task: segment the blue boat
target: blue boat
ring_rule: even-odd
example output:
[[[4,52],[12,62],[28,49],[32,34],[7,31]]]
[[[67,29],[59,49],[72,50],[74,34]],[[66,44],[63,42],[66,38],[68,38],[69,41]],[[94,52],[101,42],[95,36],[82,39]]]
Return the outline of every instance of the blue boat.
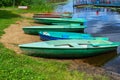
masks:
[[[106,37],[92,37],[92,35],[88,34],[79,33],[69,32],[59,32],[45,31],[40,31],[39,33],[41,41],[42,40],[52,40],[65,39],[82,39],[95,40],[110,40]]]

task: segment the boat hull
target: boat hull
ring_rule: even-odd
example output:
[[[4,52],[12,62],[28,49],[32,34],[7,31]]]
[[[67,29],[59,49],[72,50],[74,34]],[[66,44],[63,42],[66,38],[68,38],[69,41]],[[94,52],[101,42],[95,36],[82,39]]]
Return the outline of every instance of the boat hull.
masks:
[[[54,40],[48,41],[38,42],[23,44],[19,45],[20,48],[24,51],[30,55],[34,55],[44,57],[49,57],[64,58],[75,58],[86,57],[98,55],[103,53],[112,52],[110,51],[115,51],[120,44],[120,42],[112,42],[105,40],[87,40],[83,39],[84,40],[73,39],[69,40],[71,39],[67,40]]]
[[[79,19],[65,18],[34,18],[35,22],[46,24],[50,24],[59,23],[69,24],[70,23],[76,23],[81,25],[85,25],[84,24],[86,21],[83,19]]]
[[[24,33],[28,34],[32,34],[35,35],[39,34],[40,31],[54,31],[58,32],[56,31],[63,32],[84,32],[84,28],[86,27],[82,27],[80,26],[81,27],[77,26],[79,27],[76,26],[72,28],[70,27],[66,27],[66,28],[58,26],[59,27],[53,27],[49,26],[47,27],[45,26],[44,28],[39,26],[40,27],[24,27],[23,29]]]
[[[91,49],[93,48],[85,49],[79,49],[81,48],[72,49],[60,48],[62,49],[56,48],[58,49],[52,48],[29,48],[21,47],[22,50],[28,55],[37,56],[51,58],[77,58],[86,57],[93,56],[108,52],[115,51],[116,51],[116,48],[118,47],[111,47],[101,48],[97,48]]]
[[[35,18],[71,18],[73,16],[62,14],[61,15],[59,14],[60,15],[54,14],[36,14],[32,17]]]
[[[34,15],[33,18],[61,18],[61,16],[57,15]]]

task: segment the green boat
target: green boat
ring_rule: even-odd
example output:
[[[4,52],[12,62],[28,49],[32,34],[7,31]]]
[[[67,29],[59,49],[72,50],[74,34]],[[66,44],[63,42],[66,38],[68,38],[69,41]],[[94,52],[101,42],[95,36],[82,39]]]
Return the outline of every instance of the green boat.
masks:
[[[120,44],[120,43],[111,42],[106,40],[53,40],[51,41],[47,41],[39,42],[24,44],[19,45],[20,48],[29,55],[39,56],[44,57],[62,58],[77,58],[84,57],[93,56],[107,52],[111,51],[115,51],[116,49]]]
[[[72,23],[76,23],[81,25],[85,25],[83,24],[87,21],[85,19],[75,18],[32,18],[37,22],[46,24],[50,24],[61,23],[65,23],[63,24],[69,23],[67,24]]]
[[[23,29],[24,33],[29,34],[33,34],[34,35],[39,34],[40,31],[54,31],[58,32],[56,31],[63,32],[84,32],[84,30],[85,26],[73,25],[46,25],[48,26],[44,25],[46,26],[34,26],[24,27]]]

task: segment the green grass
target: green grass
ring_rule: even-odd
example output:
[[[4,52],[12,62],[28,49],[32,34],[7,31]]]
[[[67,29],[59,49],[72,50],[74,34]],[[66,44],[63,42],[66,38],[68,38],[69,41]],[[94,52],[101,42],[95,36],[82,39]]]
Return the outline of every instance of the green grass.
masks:
[[[41,58],[33,58],[29,56],[21,54],[16,54],[15,52],[4,47],[2,43],[0,43],[0,80],[97,80],[108,80],[108,78],[104,76],[92,76],[85,74],[87,73],[75,71],[71,71],[68,69],[69,63],[63,62],[58,62],[53,60],[49,60]],[[1,37],[4,33],[4,31],[3,30],[9,26],[14,23],[18,20],[24,19],[18,15],[23,12],[20,12],[16,9],[7,9],[5,10],[0,10],[0,35]],[[13,30],[12,33],[14,33]]]
[[[57,7],[54,5],[51,6],[51,4],[36,4],[38,5],[34,4],[29,6],[28,5],[28,9],[19,9],[18,6],[11,7],[7,7],[6,9],[6,7],[2,7],[2,9],[7,10],[5,9],[9,10],[13,10],[17,12],[18,13],[29,13],[27,12],[32,13],[36,13],[40,12],[38,13],[43,12],[51,12]]]
[[[0,10],[0,36],[4,33],[3,29],[7,27],[12,23],[13,23],[20,18],[20,16],[16,14],[12,13],[14,12],[4,10]]]

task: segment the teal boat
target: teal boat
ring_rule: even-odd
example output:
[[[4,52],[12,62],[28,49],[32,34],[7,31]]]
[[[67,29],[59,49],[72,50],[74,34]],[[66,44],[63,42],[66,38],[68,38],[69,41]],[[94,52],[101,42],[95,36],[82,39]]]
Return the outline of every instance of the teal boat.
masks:
[[[62,58],[77,58],[84,57],[93,56],[108,52],[115,51],[116,51],[116,49],[120,44],[120,43],[111,42],[106,40],[50,40],[52,41],[47,41],[39,42],[24,44],[19,45],[19,46],[21,49],[22,50],[29,55],[39,56],[44,57]]]
[[[92,37],[92,35],[88,34],[79,33],[67,32],[56,32],[46,31],[48,32],[44,31],[40,31],[39,33],[41,41],[42,40],[52,40],[65,39],[86,39],[93,40],[91,39],[96,40],[110,40],[106,37]]]
[[[56,31],[63,32],[84,32],[84,30],[85,26],[73,25],[46,25],[48,26],[44,25],[46,26],[34,26],[24,27],[23,29],[24,33],[29,34],[34,34],[32,35],[39,34],[40,31],[54,31],[58,32]]]
[[[34,18],[35,21],[40,23],[49,24],[62,23],[66,24],[75,23],[82,25],[85,25],[83,24],[87,21],[85,19],[75,18]]]

